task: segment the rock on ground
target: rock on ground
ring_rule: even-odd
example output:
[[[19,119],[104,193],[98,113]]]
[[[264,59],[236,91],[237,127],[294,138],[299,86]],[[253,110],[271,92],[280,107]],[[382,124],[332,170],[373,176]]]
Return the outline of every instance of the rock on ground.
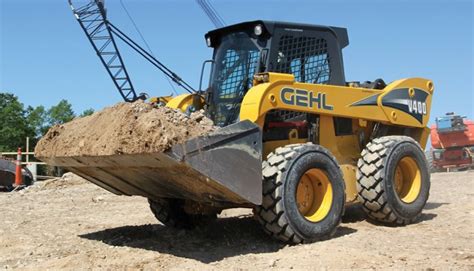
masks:
[[[32,186],[27,187],[23,190],[19,192],[24,193],[32,193],[37,192],[41,190],[54,189],[63,189],[69,186],[79,185],[88,183],[88,181],[79,176],[78,176],[71,172],[67,172],[60,177],[44,181],[35,182]]]

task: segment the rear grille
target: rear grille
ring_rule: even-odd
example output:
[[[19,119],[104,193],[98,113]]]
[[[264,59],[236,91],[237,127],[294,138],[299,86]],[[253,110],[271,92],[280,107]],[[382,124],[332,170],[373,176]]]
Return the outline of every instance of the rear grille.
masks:
[[[327,43],[325,39],[310,37],[296,37],[289,35],[283,35],[279,42],[278,57],[275,72],[287,73],[295,75],[295,80],[299,82],[324,84],[329,82],[330,78],[330,68],[329,61],[330,59],[327,50]]]
[[[325,39],[304,36],[296,37],[289,35],[283,35],[279,41],[279,45],[277,63],[274,72],[293,74],[296,81],[300,82],[309,83],[325,84],[329,83],[330,77],[330,71],[329,58],[327,50],[327,43]],[[305,113],[282,110],[279,110],[268,113],[274,116],[270,116],[284,121],[288,121],[303,117]]]

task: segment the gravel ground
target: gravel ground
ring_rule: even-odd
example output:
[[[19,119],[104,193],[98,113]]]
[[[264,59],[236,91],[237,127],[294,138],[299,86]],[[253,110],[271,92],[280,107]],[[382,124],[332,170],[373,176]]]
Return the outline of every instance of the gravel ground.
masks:
[[[388,227],[375,225],[367,221],[358,207],[352,207],[347,211],[342,225],[331,240],[305,245],[285,246],[267,237],[252,218],[249,210],[241,209],[228,210],[222,214],[220,219],[204,228],[188,231],[166,228],[157,222],[148,208],[145,198],[116,196],[82,180],[74,178],[56,180],[40,183],[24,191],[0,194],[0,269],[143,269],[147,270],[166,269],[234,269],[324,269],[411,269],[438,270],[453,269],[474,270],[474,172],[465,172],[433,174],[430,199],[419,222],[405,227]]]

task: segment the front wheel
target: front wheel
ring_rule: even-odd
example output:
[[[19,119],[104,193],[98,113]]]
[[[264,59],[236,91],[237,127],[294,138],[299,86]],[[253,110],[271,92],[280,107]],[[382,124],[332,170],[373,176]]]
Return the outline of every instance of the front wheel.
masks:
[[[192,229],[198,226],[203,225],[212,221],[217,218],[217,213],[211,214],[191,214],[187,212],[184,207],[184,201],[177,199],[148,199],[150,208],[157,220],[166,226],[181,229]]]
[[[371,219],[387,224],[396,225],[402,225],[410,223],[416,220],[420,215],[429,197],[430,181],[430,174],[425,156],[421,148],[416,141],[409,137],[403,136],[388,136],[375,139],[367,145],[366,149],[363,150],[362,155],[358,162],[357,181],[357,186],[359,199],[363,204],[363,209]]]
[[[296,144],[278,148],[275,152],[269,155],[267,160],[263,164],[263,198],[262,205],[255,208],[256,216],[266,232],[276,239],[292,244],[304,242],[312,242],[332,236],[340,222],[344,210],[345,198],[345,188],[342,173],[335,158],[322,146],[311,144]]]

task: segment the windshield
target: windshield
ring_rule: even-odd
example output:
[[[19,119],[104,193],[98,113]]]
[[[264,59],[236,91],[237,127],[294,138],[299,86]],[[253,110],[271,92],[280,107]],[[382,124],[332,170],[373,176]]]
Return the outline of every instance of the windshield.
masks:
[[[209,110],[211,117],[214,121],[215,125],[221,126],[225,126],[235,122],[238,120],[241,102],[248,89],[252,86],[253,76],[257,69],[259,58],[259,50],[246,33],[242,32],[238,32],[227,35],[222,38],[221,43],[215,52],[215,63],[211,78],[211,83],[212,95]]]

